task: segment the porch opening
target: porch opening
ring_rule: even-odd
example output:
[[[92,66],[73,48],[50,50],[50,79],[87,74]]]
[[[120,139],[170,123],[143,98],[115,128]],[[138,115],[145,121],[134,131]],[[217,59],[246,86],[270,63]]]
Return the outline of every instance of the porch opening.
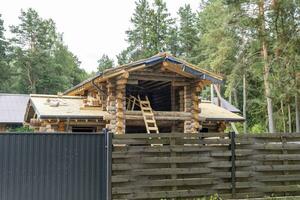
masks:
[[[137,102],[135,103],[129,101],[130,97],[134,97],[138,99],[139,95],[141,99],[145,99],[147,95],[150,102],[151,106],[154,111],[184,111],[180,109],[180,102],[183,102],[183,97],[180,93],[180,91],[183,91],[183,87],[174,87],[171,85],[171,81],[162,81],[142,80],[138,80],[137,85],[131,84],[126,84],[126,109],[135,111],[140,109]]]

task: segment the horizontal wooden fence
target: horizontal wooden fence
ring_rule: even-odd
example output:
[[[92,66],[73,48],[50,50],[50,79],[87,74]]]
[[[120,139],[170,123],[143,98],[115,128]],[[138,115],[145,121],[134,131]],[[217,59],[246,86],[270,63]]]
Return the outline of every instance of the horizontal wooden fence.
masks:
[[[291,196],[300,194],[300,134],[287,134],[239,135],[223,133],[204,133],[194,134],[172,133],[162,133],[158,134],[132,134],[114,135],[112,141],[113,145],[112,158],[112,199],[151,199],[194,198],[213,195],[217,195],[224,199],[272,196]]]

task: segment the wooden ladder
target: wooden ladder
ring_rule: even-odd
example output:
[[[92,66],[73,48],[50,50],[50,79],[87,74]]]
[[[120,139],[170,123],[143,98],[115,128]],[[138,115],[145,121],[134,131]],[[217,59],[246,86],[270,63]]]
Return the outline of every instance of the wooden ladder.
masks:
[[[159,133],[159,132],[153,112],[151,107],[150,102],[147,96],[146,95],[145,100],[141,100],[140,96],[138,94],[138,98],[140,106],[144,120],[147,131],[148,134],[153,133]]]

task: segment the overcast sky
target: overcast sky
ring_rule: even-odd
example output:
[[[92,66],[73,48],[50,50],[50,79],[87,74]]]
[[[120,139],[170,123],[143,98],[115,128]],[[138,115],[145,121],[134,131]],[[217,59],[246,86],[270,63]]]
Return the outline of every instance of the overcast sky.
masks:
[[[115,59],[115,56],[122,50],[127,47],[125,31],[130,27],[130,19],[134,10],[135,6],[134,0],[49,0],[0,0],[0,12],[4,21],[7,31],[9,25],[19,23],[18,17],[21,9],[35,8],[42,18],[52,18],[55,22],[59,32],[63,33],[65,42],[73,53],[78,56],[79,60],[82,62],[81,67],[90,72],[96,70],[97,65],[97,61],[102,54],[106,54]],[[189,3],[195,11],[198,8],[199,2],[198,0],[165,0],[169,11],[174,18],[180,6]]]

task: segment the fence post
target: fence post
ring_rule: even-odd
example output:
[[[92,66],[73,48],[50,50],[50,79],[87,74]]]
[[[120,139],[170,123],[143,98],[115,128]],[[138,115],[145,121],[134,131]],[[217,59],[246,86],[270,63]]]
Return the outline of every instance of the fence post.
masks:
[[[108,131],[109,130],[105,128],[104,127],[103,132],[105,136],[105,140],[106,158],[106,200],[111,200],[112,198],[112,187],[111,183],[112,165],[112,133]]]
[[[231,180],[232,192],[231,190],[232,194],[232,198],[235,198],[236,194],[236,168],[235,161],[236,157],[235,150],[236,145],[235,142],[235,132],[230,132],[229,136],[231,140],[230,146],[231,154]]]

